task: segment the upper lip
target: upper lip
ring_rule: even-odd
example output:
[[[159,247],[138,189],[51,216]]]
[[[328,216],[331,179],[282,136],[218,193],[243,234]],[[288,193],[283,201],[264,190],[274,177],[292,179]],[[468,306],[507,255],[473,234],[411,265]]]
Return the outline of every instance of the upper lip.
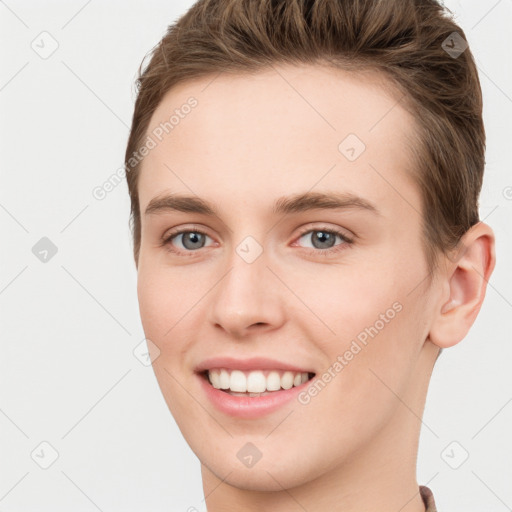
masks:
[[[235,369],[248,371],[255,370],[286,370],[296,372],[303,372],[314,373],[313,371],[305,367],[300,366],[264,357],[255,357],[244,359],[239,359],[231,357],[215,357],[204,360],[196,366],[195,371],[199,373],[215,368]]]

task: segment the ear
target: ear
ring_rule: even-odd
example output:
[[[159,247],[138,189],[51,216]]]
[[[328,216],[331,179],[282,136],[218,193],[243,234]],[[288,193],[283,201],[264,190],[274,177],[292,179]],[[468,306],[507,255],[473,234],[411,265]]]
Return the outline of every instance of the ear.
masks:
[[[445,263],[446,272],[443,276],[444,282],[444,292],[439,301],[436,317],[429,333],[429,341],[442,348],[450,347],[460,342],[466,335],[474,322],[484,300],[487,284],[495,265],[495,239],[493,231],[489,226],[482,222],[478,222],[467,231],[461,240],[456,257],[451,260],[446,256]]]

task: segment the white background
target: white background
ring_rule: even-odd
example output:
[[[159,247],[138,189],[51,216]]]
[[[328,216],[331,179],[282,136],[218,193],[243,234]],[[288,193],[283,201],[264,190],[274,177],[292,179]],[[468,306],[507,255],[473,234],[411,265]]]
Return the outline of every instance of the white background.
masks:
[[[0,225],[1,232],[0,291],[1,338],[0,363],[0,511],[185,511],[191,507],[204,511],[199,462],[182,437],[163,400],[152,371],[135,357],[132,350],[144,339],[136,297],[136,276],[128,224],[130,202],[124,181],[100,202],[91,193],[122,166],[135,95],[134,81],[141,59],[162,37],[168,25],[193,5],[191,1],[28,1],[0,0],[1,63],[0,74],[0,146],[1,150]],[[512,380],[510,369],[512,346],[509,322],[512,317],[512,201],[504,193],[512,184],[510,149],[512,144],[512,0],[454,0],[446,2],[465,32],[479,68],[484,97],[487,138],[486,172],[481,201],[481,217],[495,229],[498,265],[490,281],[482,311],[468,337],[456,347],[445,350],[434,371],[425,411],[418,458],[418,482],[432,488],[440,512],[512,511]],[[42,59],[30,46],[46,30],[60,45],[50,58]],[[45,264],[35,257],[31,248],[44,236],[57,245],[58,253]],[[457,469],[450,468],[441,452],[454,440],[447,452],[455,461],[467,451],[470,457]],[[60,455],[47,470],[35,463],[50,462],[51,450],[42,441],[49,443]]]

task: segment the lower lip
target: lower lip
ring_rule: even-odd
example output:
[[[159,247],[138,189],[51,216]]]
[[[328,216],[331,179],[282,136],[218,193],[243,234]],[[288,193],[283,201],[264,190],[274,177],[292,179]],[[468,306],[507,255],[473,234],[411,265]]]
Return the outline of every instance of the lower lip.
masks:
[[[235,396],[220,390],[213,387],[205,377],[198,375],[201,385],[207,396],[214,406],[222,412],[231,416],[243,418],[257,418],[272,413],[292,400],[303,390],[309,385],[312,379],[298,386],[285,390],[276,391],[268,395],[258,397],[240,396]]]

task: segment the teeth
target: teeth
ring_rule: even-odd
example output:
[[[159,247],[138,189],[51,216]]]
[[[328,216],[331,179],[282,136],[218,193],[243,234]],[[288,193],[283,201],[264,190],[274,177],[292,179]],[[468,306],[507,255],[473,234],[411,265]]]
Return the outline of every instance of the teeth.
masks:
[[[282,389],[288,389],[306,382],[309,377],[307,372],[278,371],[274,370],[270,371],[264,371],[260,370],[245,372],[238,370],[216,369],[211,369],[207,373],[210,382],[214,388],[226,390],[230,391],[234,394],[239,395],[259,396],[259,394]]]
[[[212,371],[214,372],[209,372],[209,378],[210,382],[214,388],[218,389],[222,388],[221,387],[220,383],[221,379],[218,371]]]
[[[229,389],[230,385],[230,378],[229,373],[227,370],[223,369],[220,372],[219,379],[219,383],[220,389]]]
[[[229,390],[237,392],[247,392],[247,380],[243,372],[237,370],[231,372],[230,379],[230,383]]]
[[[281,381],[279,373],[277,371],[273,371],[268,374],[266,381],[267,379],[266,387],[267,391],[276,391],[281,389]]]
[[[247,378],[247,390],[253,393],[257,393],[266,391],[266,385],[267,387],[266,379],[264,375],[261,371],[254,371],[250,372]],[[230,378],[234,378],[233,377],[233,372]]]
[[[294,386],[293,385],[294,379],[294,375],[292,372],[288,371],[286,372],[285,372],[281,378],[281,386],[285,389],[289,389]]]

